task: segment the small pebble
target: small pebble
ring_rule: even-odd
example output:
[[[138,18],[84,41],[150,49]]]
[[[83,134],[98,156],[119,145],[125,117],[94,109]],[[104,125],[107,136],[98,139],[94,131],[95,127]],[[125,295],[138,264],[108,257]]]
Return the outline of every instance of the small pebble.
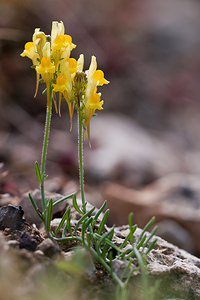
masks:
[[[16,240],[9,240],[7,243],[9,246],[10,247],[17,249],[19,249],[19,247],[20,243]]]
[[[45,256],[52,257],[60,253],[61,253],[61,251],[58,245],[54,243],[51,239],[47,238],[38,245],[37,250],[39,250],[43,252]]]

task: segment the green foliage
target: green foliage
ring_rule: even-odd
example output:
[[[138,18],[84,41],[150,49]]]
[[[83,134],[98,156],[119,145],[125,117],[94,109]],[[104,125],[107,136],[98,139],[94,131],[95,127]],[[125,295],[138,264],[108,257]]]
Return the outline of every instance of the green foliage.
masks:
[[[68,197],[62,198],[53,204],[52,198],[47,202],[47,206],[45,214],[45,226],[48,236],[58,242],[65,242],[72,240],[79,242],[86,250],[90,252],[93,257],[103,266],[110,275],[118,284],[118,291],[117,293],[120,300],[127,299],[127,285],[134,271],[141,270],[142,282],[145,300],[149,297],[147,286],[147,271],[145,261],[145,256],[149,253],[156,243],[154,236],[158,227],[154,227],[151,233],[147,233],[147,231],[154,222],[154,218],[151,219],[144,228],[136,241],[134,235],[138,225],[133,225],[133,213],[130,213],[128,222],[129,224],[129,232],[123,242],[120,246],[115,245],[113,240],[114,232],[114,226],[108,230],[106,226],[109,210],[106,210],[102,217],[102,213],[106,205],[106,200],[98,210],[94,207],[84,213],[77,203],[75,192],[74,194],[70,195],[73,199],[72,201],[75,208],[80,217],[75,226],[72,227],[71,222],[71,209],[70,205],[65,212],[57,228],[54,232],[51,229],[52,208]],[[113,269],[113,264],[114,260],[122,260],[127,263],[120,277]],[[29,196],[33,205],[40,217],[42,216],[30,194]],[[57,237],[61,230],[62,232],[62,237]],[[72,272],[76,272],[76,267],[74,266]],[[70,270],[70,266],[65,265],[66,268]]]

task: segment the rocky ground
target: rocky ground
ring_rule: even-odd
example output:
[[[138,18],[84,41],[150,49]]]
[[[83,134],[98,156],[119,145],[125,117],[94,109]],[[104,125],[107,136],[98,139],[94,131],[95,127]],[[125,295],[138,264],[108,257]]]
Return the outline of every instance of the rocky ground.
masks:
[[[28,223],[24,217],[23,207],[19,206],[8,205],[0,207],[0,242],[1,270],[0,275],[1,279],[0,283],[2,292],[1,299],[33,299],[37,296],[40,299],[54,299],[58,293],[62,299],[70,294],[71,299],[90,299],[108,299],[114,296],[114,285],[108,275],[99,265],[94,263],[91,257],[84,251],[76,253],[74,245],[69,243],[64,245],[57,244],[47,237],[42,226],[38,225],[40,231],[33,222]],[[200,259],[173,245],[158,237],[157,244],[147,257],[147,266],[149,271],[148,280],[149,288],[157,286],[153,299],[200,299]],[[129,299],[143,299],[143,289],[140,276],[137,271],[134,275],[129,286],[131,293],[135,297]],[[116,245],[120,244],[127,235],[129,228],[125,225],[120,227],[115,227],[114,240]],[[122,261],[114,261],[114,268],[116,272],[122,272],[124,266]],[[52,230],[60,220],[57,217],[52,222]],[[142,230],[138,228],[134,235],[136,240]],[[54,212],[57,216],[64,209],[61,206],[59,211]],[[11,279],[12,281],[12,290],[7,288]],[[72,220],[77,217],[74,212],[72,214]],[[34,191],[32,195],[37,196],[38,191]],[[64,202],[65,209],[70,203]],[[26,199],[26,195],[22,200],[22,203]],[[60,196],[55,194],[54,199]],[[30,221],[30,212],[27,215]],[[37,216],[33,211],[33,217]]]

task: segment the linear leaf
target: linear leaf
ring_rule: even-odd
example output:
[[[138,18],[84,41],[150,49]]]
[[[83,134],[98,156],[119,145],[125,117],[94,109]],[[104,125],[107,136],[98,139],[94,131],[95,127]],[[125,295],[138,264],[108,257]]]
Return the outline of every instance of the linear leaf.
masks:
[[[130,236],[130,242],[132,245],[134,241],[133,236],[133,228],[132,230],[133,226],[133,215],[132,211],[129,215],[129,222]]]
[[[147,255],[154,247],[157,242],[158,239],[157,238],[154,240],[153,241],[148,248],[145,254]]]
[[[94,221],[96,222],[99,216],[102,212],[106,206],[107,202],[106,199],[104,202],[97,212],[94,217]]]
[[[143,243],[143,248],[145,248],[148,244],[151,239],[155,234],[158,228],[158,226],[155,226],[152,231],[148,238],[146,240],[144,244]]]
[[[132,228],[131,232],[129,233],[122,244],[120,245],[120,249],[123,249],[126,245],[130,238],[131,233],[133,235],[135,231],[137,228],[137,224],[135,224]]]
[[[101,234],[102,231],[106,223],[108,217],[109,211],[109,209],[107,209],[103,217],[98,229],[97,233],[100,234]]]
[[[118,252],[123,253],[123,251],[118,247],[110,240],[106,238],[105,240],[107,244]],[[100,235],[96,233],[94,233],[94,235],[99,241],[101,239],[101,235]]]
[[[109,231],[104,233],[101,237],[98,243],[97,248],[97,252],[100,248],[100,247],[105,240],[107,238],[108,238],[112,231],[114,231],[113,228]]]
[[[40,171],[39,166],[37,160],[35,163],[35,169],[36,175],[38,179],[38,180],[40,183],[41,185],[43,182]]]
[[[73,205],[77,212],[82,215],[84,214],[82,210],[79,208],[76,198],[76,194],[74,194],[73,197]]]
[[[85,244],[86,241],[85,240],[85,233],[89,225],[93,221],[93,217],[91,217],[89,218],[84,220],[83,224],[82,225],[82,242],[85,246],[86,242]]]
[[[67,210],[67,220],[66,218],[67,222],[67,227],[69,232],[72,237],[73,235],[70,222],[71,218],[70,211],[71,210],[70,205]]]
[[[109,233],[105,239],[105,241],[104,239],[105,244],[102,250],[102,257],[105,259],[106,258],[108,254],[109,244],[108,245],[107,240],[110,240],[111,241],[114,234],[114,229],[111,229]]]
[[[48,233],[50,230],[50,226],[52,215],[52,205],[53,201],[51,197],[50,199],[47,207],[47,212],[46,225],[46,229]]]
[[[92,214],[92,213],[95,209],[95,207],[93,207],[93,208],[81,217],[77,223],[75,227],[75,232],[76,232],[81,223],[84,222],[84,221],[88,216]]]
[[[58,204],[64,201],[65,200],[70,198],[74,196],[73,195],[76,193],[73,193],[60,199],[53,203],[53,207],[54,207]]]
[[[31,202],[35,210],[39,217],[43,220],[43,218],[42,214],[39,209],[37,205],[32,197],[30,193],[28,195]]]
[[[139,249],[140,249],[140,248],[144,243],[146,239],[147,235],[146,237],[146,233],[141,240],[137,242],[136,248]]]
[[[68,214],[67,210],[66,210],[57,228],[55,232],[55,235],[57,235],[60,230],[61,229],[63,225],[66,220],[67,216],[67,212]]]
[[[152,217],[152,218],[145,226],[142,231],[142,232],[139,237],[138,240],[139,241],[142,239],[144,234],[148,229],[154,222],[155,221],[155,217]]]

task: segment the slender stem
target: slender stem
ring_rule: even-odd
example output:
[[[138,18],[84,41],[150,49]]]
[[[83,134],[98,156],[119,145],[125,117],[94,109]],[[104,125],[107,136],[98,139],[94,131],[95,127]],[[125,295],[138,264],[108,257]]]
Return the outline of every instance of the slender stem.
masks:
[[[40,168],[42,181],[41,188],[41,193],[42,203],[43,213],[45,212],[46,208],[45,194],[44,190],[45,172],[45,167],[47,151],[48,141],[49,136],[51,119],[52,103],[52,92],[50,88],[49,97],[49,101],[47,105],[46,114],[46,118],[44,136],[43,145],[41,161],[41,170]]]
[[[82,109],[78,108],[78,145],[79,163],[79,173],[80,187],[81,191],[82,207],[83,212],[86,213],[86,205],[84,191],[84,177],[83,160],[83,122],[81,110]]]

